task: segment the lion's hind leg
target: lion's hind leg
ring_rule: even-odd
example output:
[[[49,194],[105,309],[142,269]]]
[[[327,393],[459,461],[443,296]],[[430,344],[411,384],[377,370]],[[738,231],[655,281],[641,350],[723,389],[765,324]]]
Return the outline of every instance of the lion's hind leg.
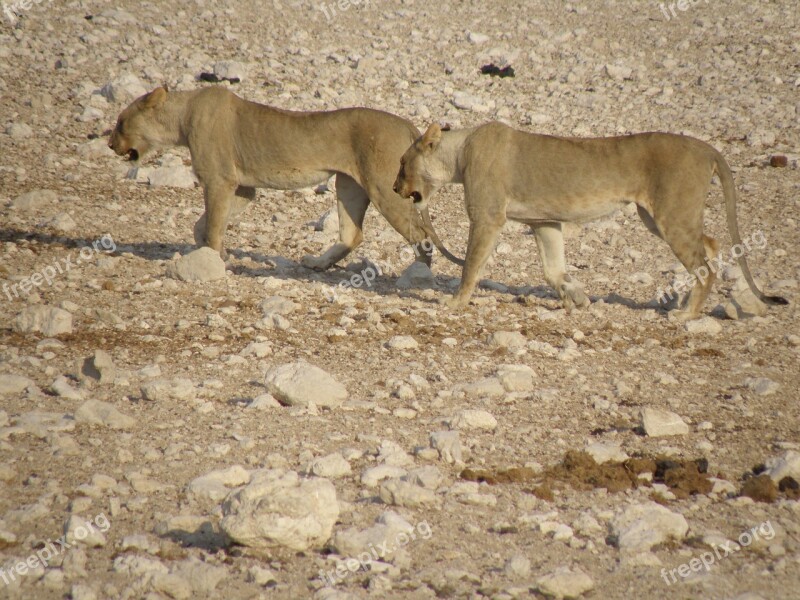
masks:
[[[689,273],[689,282],[694,284],[681,310],[673,311],[673,316],[680,321],[687,321],[698,317],[717,276],[711,266],[711,261],[717,256],[718,246],[714,239],[703,234],[702,211],[702,203],[698,203],[699,208],[690,215],[680,215],[679,211],[674,212],[669,220],[656,216],[656,222],[663,238]]]
[[[342,173],[337,173],[336,178],[337,205],[339,221],[339,241],[332,246],[319,257],[308,255],[302,259],[302,266],[316,270],[326,270],[352,252],[363,241],[363,222],[370,200],[365,190],[352,178]]]

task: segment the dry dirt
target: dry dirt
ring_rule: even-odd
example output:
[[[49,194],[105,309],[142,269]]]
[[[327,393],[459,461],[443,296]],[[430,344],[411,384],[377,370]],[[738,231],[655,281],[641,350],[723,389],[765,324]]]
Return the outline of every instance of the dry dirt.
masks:
[[[622,508],[651,499],[653,488],[553,485],[537,495],[525,478],[479,488],[497,499],[493,505],[464,503],[448,492],[466,468],[495,471],[524,466],[539,474],[595,441],[617,442],[630,457],[707,460],[709,472],[739,488],[755,466],[800,446],[800,380],[797,318],[800,73],[797,5],[792,0],[692,2],[668,21],[656,2],[466,1],[378,0],[351,6],[328,19],[317,2],[122,2],[39,2],[0,28],[0,278],[10,286],[107,235],[117,250],[85,260],[30,295],[0,296],[0,376],[26,375],[37,387],[0,397],[0,426],[34,410],[71,416],[82,403],[49,391],[62,374],[88,398],[109,402],[137,422],[126,431],[84,424],[40,436],[0,430],[0,566],[27,559],[42,540],[59,538],[70,514],[108,516],[105,546],[67,552],[47,569],[0,586],[0,598],[159,598],[185,595],[113,566],[122,554],[141,554],[169,568],[192,557],[227,570],[221,583],[193,598],[536,598],[537,578],[564,565],[585,571],[595,583],[587,598],[649,598],[794,598],[800,579],[800,507],[783,491],[770,504],[697,486],[661,503],[687,518],[688,537],[653,548],[661,565],[627,565],[609,537],[609,522]],[[241,62],[246,76],[230,88],[246,98],[289,109],[320,110],[361,104],[398,113],[423,128],[434,119],[460,128],[499,118],[523,130],[564,135],[606,135],[652,130],[689,133],[719,148],[735,170],[743,237],[760,230],[768,242],[747,256],[759,284],[792,302],[753,319],[726,320],[717,306],[727,301],[735,282],[719,281],[705,308],[722,330],[715,335],[688,332],[651,303],[680,271],[666,245],[649,234],[630,210],[569,231],[567,260],[593,300],[592,307],[566,315],[544,281],[533,236],[510,224],[485,275],[491,281],[462,312],[451,313],[437,303],[457,282],[460,270],[437,255],[433,267],[439,288],[399,291],[394,281],[407,266],[402,238],[373,209],[366,218],[365,241],[351,260],[369,259],[385,269],[374,284],[327,301],[323,289],[353,275],[339,266],[321,275],[300,267],[302,255],[323,252],[334,239],[312,226],[335,202],[334,193],[259,191],[258,200],[227,233],[228,278],[201,285],[166,278],[165,264],[193,248],[191,228],[203,210],[201,190],[150,186],[124,178],[130,165],[85,144],[106,134],[126,102],[103,102],[95,92],[124,73],[134,74],[148,90],[164,82],[181,90],[207,85],[195,79],[221,59]],[[258,554],[236,548],[192,547],[155,532],[157,524],[179,513],[217,518],[188,501],[185,486],[197,476],[231,466],[283,466],[303,472],[314,458],[350,449],[352,474],[333,481],[344,510],[335,529],[367,528],[387,506],[359,480],[385,439],[412,453],[461,409],[485,409],[498,420],[495,430],[461,430],[464,466],[416,455],[414,466],[436,465],[444,475],[437,507],[394,508],[411,523],[428,522],[432,535],[409,544],[398,572],[350,574],[336,589],[320,589],[319,570],[336,568],[323,550]],[[307,359],[345,384],[351,400],[337,409],[249,408],[249,401],[265,392],[264,374],[272,365]],[[705,551],[703,537],[713,533],[731,539],[767,520],[782,532],[779,542],[746,548],[671,586],[660,576]],[[12,333],[11,323],[23,308],[35,303],[66,306],[73,314],[73,332],[43,345],[43,335]],[[462,188],[452,185],[430,202],[435,226],[452,251],[463,256],[467,227]],[[506,363],[526,364],[536,371],[534,391],[496,397],[462,392],[459,385],[481,380]],[[163,377],[188,377],[198,389],[192,401],[145,401],[140,390],[157,364]],[[639,412],[645,405],[672,410],[690,426],[687,435],[650,438],[639,430]],[[278,294],[299,304],[285,329],[257,330],[262,299]],[[98,348],[110,353],[118,369],[110,385],[79,379],[80,364]],[[707,229],[729,249],[719,186],[714,185],[706,213]],[[55,190],[58,200],[28,211],[11,207],[14,198],[37,188]],[[515,352],[486,342],[497,331],[519,331],[530,344]],[[571,526],[574,534],[554,540],[531,515]],[[478,73],[487,63],[512,64],[517,76],[501,79]],[[271,342],[271,353],[260,359],[238,355],[251,342]],[[397,335],[414,336],[418,349],[389,350],[385,342]],[[124,537],[146,534],[154,549],[124,549]],[[253,566],[271,570],[275,579],[265,587],[253,579]],[[114,478],[109,488],[79,488],[99,474]],[[59,231],[48,219],[67,212],[76,226]],[[456,91],[475,96],[472,110],[453,106]],[[530,560],[529,573],[504,566],[516,554]],[[770,394],[758,395],[750,378],[770,379]],[[600,531],[575,526],[585,514],[598,520]],[[67,562],[70,552],[84,553],[85,570]],[[79,120],[88,105],[99,109],[96,120]],[[786,167],[769,165],[775,154],[787,156]],[[162,486],[136,485],[138,474]]]

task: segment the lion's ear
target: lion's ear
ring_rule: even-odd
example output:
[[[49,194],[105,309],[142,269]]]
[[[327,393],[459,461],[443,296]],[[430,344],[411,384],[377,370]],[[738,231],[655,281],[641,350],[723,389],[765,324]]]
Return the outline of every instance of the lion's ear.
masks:
[[[435,123],[431,124],[422,137],[422,144],[425,149],[430,150],[435,150],[438,146],[441,140],[442,135],[442,131],[439,125]]]
[[[144,98],[144,106],[148,108],[158,108],[163,105],[167,98],[168,94],[167,90],[163,87],[159,87],[154,90]]]

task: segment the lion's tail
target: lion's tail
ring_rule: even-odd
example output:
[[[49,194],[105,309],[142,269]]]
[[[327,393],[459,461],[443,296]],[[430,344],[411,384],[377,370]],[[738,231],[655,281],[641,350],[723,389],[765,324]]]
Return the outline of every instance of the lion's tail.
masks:
[[[734,245],[741,248],[743,244],[738,227],[737,210],[738,195],[730,168],[722,155],[715,149],[714,154],[716,172],[720,178],[723,190],[727,218],[728,228]],[[764,303],[775,305],[785,305],[789,302],[785,298],[778,296],[767,296],[757,287],[753,279],[746,260],[744,252],[740,252],[737,258],[738,263],[751,291]]]

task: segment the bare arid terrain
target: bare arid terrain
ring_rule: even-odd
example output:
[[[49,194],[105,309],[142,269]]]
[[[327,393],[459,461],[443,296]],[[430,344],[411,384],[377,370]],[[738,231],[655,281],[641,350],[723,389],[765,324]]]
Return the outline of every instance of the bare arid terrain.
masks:
[[[2,3],[0,36],[0,599],[121,599],[598,598],[790,599],[800,590],[800,333],[798,319],[800,169],[800,18],[795,0],[567,1],[282,0],[117,2],[43,1]],[[461,128],[497,119],[524,131],[569,136],[605,136],[647,131],[683,132],[720,149],[734,171],[744,249],[732,247],[718,180],[712,186],[706,209],[706,231],[720,241],[724,262],[702,319],[683,325],[655,300],[687,275],[665,243],[645,230],[632,205],[604,220],[566,227],[568,268],[593,302],[568,314],[545,281],[533,234],[520,224],[508,223],[469,307],[453,312],[438,302],[457,287],[461,269],[435,252],[431,273],[412,265],[408,244],[374,208],[366,214],[364,244],[338,265],[321,274],[300,265],[305,254],[319,255],[338,239],[335,180],[297,191],[259,190],[257,199],[226,232],[227,262],[205,281],[184,281],[177,268],[195,248],[192,230],[204,207],[187,148],[177,148],[130,163],[106,147],[119,112],[135,98],[165,83],[171,91],[199,89],[211,79],[247,99],[294,111],[366,106],[401,115],[422,131],[433,121]],[[464,257],[468,227],[461,186],[451,185],[429,201],[434,224],[450,251]],[[789,299],[788,307],[755,304],[731,255],[743,251],[762,290]],[[480,73],[484,65],[514,68],[514,78]]]

